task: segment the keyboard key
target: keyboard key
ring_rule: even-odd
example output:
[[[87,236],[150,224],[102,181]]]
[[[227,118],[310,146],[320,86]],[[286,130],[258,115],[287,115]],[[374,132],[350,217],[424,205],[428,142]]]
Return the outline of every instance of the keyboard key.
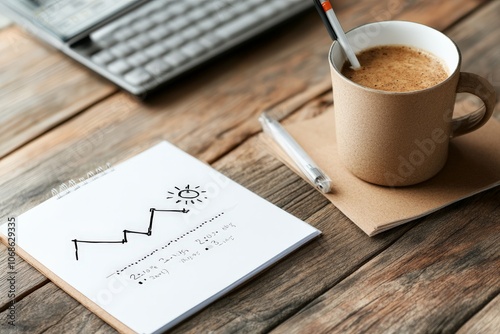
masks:
[[[217,26],[219,22],[215,19],[213,17],[209,17],[197,23],[196,26],[200,31],[201,32],[206,32],[211,30]]]
[[[173,3],[168,9],[173,15],[178,15],[184,13],[185,13],[195,4],[193,4],[189,1],[177,1]]]
[[[200,44],[201,44],[206,47],[204,48],[210,49],[221,44],[222,43],[222,39],[216,35],[211,33],[210,33],[203,35],[199,40]]]
[[[144,48],[144,53],[152,58],[155,58],[169,51],[170,49],[165,47],[164,48],[162,44],[156,43],[158,44],[153,44],[145,49]]]
[[[145,68],[149,73],[155,76],[159,76],[171,70],[172,66],[168,63],[160,59],[156,59],[146,65]]]
[[[229,5],[225,10],[227,16],[228,14],[230,20],[234,19],[235,17],[240,15],[244,10],[238,5]]]
[[[166,10],[164,10],[156,12],[150,16],[150,19],[154,22],[158,24],[160,24],[166,22],[166,21],[174,16],[170,11]]]
[[[277,13],[277,9],[275,7],[269,6],[264,6],[257,8],[254,12],[256,16],[262,19],[266,19]]]
[[[180,32],[184,38],[184,39],[189,40],[190,40],[194,38],[200,34],[200,30],[196,27],[198,26],[191,26],[187,28]]]
[[[110,23],[104,26],[93,32],[92,31],[91,37],[94,42],[96,42],[105,43],[107,39],[113,35],[115,31],[119,30],[122,26],[117,20]]]
[[[123,41],[129,39],[136,34],[133,30],[128,27],[123,27],[114,32],[113,37],[118,41]]]
[[[183,46],[180,50],[183,54],[185,54],[191,58],[193,58],[200,55],[206,48],[201,44],[196,41],[193,41]]]
[[[283,1],[276,1],[272,3],[273,8],[277,11],[279,11],[283,10],[287,8],[289,4]]]
[[[132,23],[131,28],[133,30],[137,33],[141,33],[145,31],[154,26],[154,22],[146,18],[142,18]]]
[[[226,1],[205,1],[200,4],[204,10],[206,14],[207,15],[218,12],[220,10],[226,6],[228,4],[224,2]]]
[[[215,34],[223,39],[228,39],[237,35],[256,25],[256,24],[260,22],[259,18],[255,14],[250,16],[246,16],[242,17],[238,20],[233,21],[216,29],[214,32]]]
[[[91,60],[97,64],[104,65],[110,62],[116,58],[107,50],[103,50],[91,56]]]
[[[191,23],[187,18],[182,16],[179,16],[177,17],[168,23],[168,27],[173,31],[177,31],[182,29],[189,25]]]
[[[206,16],[206,12],[203,8],[199,7],[195,7],[197,8],[191,10],[190,12],[186,14],[186,18],[190,21],[198,21],[202,19]]]
[[[121,59],[118,59],[108,65],[107,67],[109,71],[115,74],[122,74],[128,71],[132,68],[130,64],[128,64],[125,60]]]
[[[248,7],[247,10],[250,10],[256,6],[260,4],[255,2],[256,1],[250,0],[246,0],[248,1],[244,1],[245,5]],[[304,0],[300,0],[298,1],[302,1]]]
[[[258,6],[263,4],[263,3],[267,1],[268,0],[248,0],[245,2],[249,2],[248,3],[254,6]]]
[[[218,12],[214,13],[214,19],[218,21],[220,22],[218,23],[224,23],[230,21],[234,15],[230,10],[226,8],[227,9],[219,10]]]
[[[236,15],[240,15],[245,13],[251,9],[252,8],[252,4],[249,3],[244,1],[242,1],[237,3],[232,6],[232,11],[236,13]],[[283,1],[285,4],[286,6],[286,3],[287,2]]]
[[[169,50],[174,49],[185,43],[186,40],[184,38],[181,34],[175,34],[164,40],[161,44],[162,44],[164,48],[169,49]]]
[[[181,53],[177,51],[173,51],[163,57],[163,60],[169,64],[174,67],[176,67],[184,63],[188,60],[188,57],[182,53]]]
[[[158,26],[148,32],[149,38],[150,36],[153,40],[158,41],[163,39],[168,36],[171,32],[171,30],[165,25],[158,25]]]
[[[169,6],[169,1],[161,0],[159,1],[150,1],[143,6],[145,7],[147,6],[150,10],[150,12],[154,11],[155,12],[167,12],[169,11],[164,9]],[[299,0],[301,1],[303,0]]]
[[[103,35],[98,38],[94,38],[94,36],[92,36],[92,41],[103,49],[108,48],[115,44],[117,42],[113,36],[111,35]]]
[[[118,58],[123,58],[129,55],[134,52],[134,48],[127,43],[123,42],[116,45],[110,48],[109,47],[109,52],[113,55]]]
[[[147,16],[154,10],[156,9],[154,3],[162,2],[164,1],[150,1],[134,10],[133,12],[135,16],[139,19],[143,19]]]
[[[153,43],[153,39],[149,36],[147,32],[136,36],[131,39],[127,42],[132,48],[136,50],[140,50],[152,44]]]
[[[126,59],[128,63],[134,67],[138,67],[141,66],[151,60],[151,58],[147,55],[141,50],[142,51],[138,51],[131,55]]]
[[[137,68],[125,74],[124,79],[128,82],[133,85],[140,85],[145,83],[153,79],[152,75],[143,69],[141,68]]]

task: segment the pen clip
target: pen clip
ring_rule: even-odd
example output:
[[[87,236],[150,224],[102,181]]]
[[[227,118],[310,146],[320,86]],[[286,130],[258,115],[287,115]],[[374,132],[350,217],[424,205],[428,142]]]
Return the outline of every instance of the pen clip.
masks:
[[[323,8],[320,0],[313,0],[316,8],[329,34],[332,39],[333,40],[337,40],[337,36],[326,15]]]

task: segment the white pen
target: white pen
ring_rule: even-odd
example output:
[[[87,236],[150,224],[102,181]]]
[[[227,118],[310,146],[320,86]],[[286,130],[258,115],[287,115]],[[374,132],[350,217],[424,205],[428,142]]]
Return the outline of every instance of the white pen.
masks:
[[[320,169],[303,149],[280,124],[278,121],[268,116],[266,112],[263,112],[259,118],[259,122],[261,123],[263,130],[267,135],[271,136],[274,140],[294,162],[295,164],[302,172],[318,189],[324,193],[330,192],[330,185],[331,181],[329,177]]]

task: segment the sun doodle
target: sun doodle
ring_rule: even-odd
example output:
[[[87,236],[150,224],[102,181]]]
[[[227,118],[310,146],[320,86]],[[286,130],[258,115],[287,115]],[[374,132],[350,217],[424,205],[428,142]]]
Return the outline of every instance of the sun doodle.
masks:
[[[197,202],[202,203],[204,199],[208,198],[204,195],[206,191],[200,189],[200,186],[192,187],[188,184],[183,190],[178,187],[173,187],[177,190],[172,191],[168,191],[168,193],[173,196],[168,196],[167,199],[174,199],[178,203],[184,202],[186,205],[190,203],[194,204]]]

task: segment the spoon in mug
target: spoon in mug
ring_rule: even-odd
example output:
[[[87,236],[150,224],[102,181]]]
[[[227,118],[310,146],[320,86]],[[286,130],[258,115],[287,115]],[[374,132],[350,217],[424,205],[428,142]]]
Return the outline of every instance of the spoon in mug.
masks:
[[[327,0],[314,0],[314,2],[319,14],[322,19],[325,26],[332,39],[333,40],[337,40],[340,44],[347,58],[351,64],[351,68],[355,70],[360,69],[361,66],[355,54],[352,49],[342,28],[335,14],[329,1]]]

